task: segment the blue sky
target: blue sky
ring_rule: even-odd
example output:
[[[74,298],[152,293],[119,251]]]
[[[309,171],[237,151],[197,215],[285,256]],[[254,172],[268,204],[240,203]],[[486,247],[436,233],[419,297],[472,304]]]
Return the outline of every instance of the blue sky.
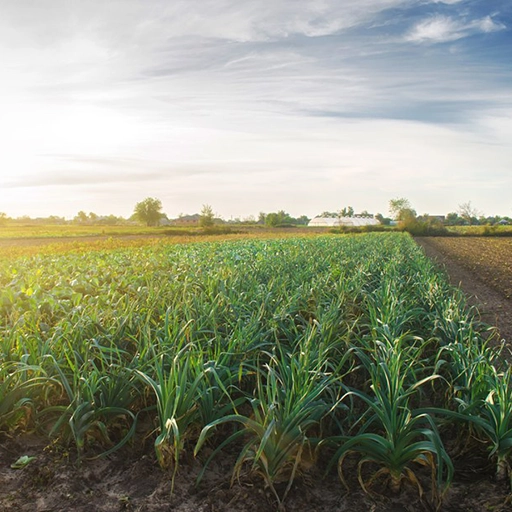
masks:
[[[484,214],[512,215],[512,3],[508,0],[369,0],[347,1],[212,0],[136,1],[3,0],[0,6],[0,210],[12,216],[75,215],[79,210],[129,216],[135,203],[148,196],[160,198],[169,217],[199,211],[206,202],[226,219],[284,209],[293,215],[313,215],[351,205],[357,210],[387,213],[389,199],[406,196],[419,213],[443,214],[469,201]]]

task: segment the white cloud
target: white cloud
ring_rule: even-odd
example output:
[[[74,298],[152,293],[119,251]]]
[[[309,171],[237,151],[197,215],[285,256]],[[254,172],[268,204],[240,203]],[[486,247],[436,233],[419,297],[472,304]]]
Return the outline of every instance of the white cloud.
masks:
[[[277,39],[297,34],[313,37],[327,35],[368,20],[384,10],[407,4],[408,0],[359,0],[355,2],[340,2],[336,0],[320,0],[313,2],[309,0],[246,0],[242,2],[234,0],[175,0],[171,2],[164,0],[122,0],[75,2],[71,5],[67,0],[57,0],[43,4],[38,0],[26,0],[22,8],[13,3],[3,6],[6,29],[15,25],[17,30],[9,34],[10,45],[17,44],[29,37],[40,45],[46,45],[77,32],[96,33],[106,40],[121,42],[150,40],[161,41],[184,36],[226,39],[245,42]]]
[[[483,32],[489,33],[490,32],[494,32],[506,29],[506,25],[500,22],[494,21],[491,16],[487,16],[483,18],[474,22],[474,26],[479,29]]]
[[[437,15],[417,23],[409,32],[405,38],[407,41],[423,43],[421,42],[439,43],[453,41],[478,33],[485,32],[485,33],[498,31],[506,28],[504,24],[495,21],[489,16],[467,22],[460,19],[455,19],[448,16]]]
[[[433,3],[441,3],[449,5],[460,3],[465,1],[467,0],[433,0]]]
[[[461,24],[449,17],[441,16],[435,16],[419,23],[412,29],[406,37],[407,40],[415,42],[422,42],[426,41],[431,42],[443,42],[455,40],[463,37],[463,33],[461,31]]]

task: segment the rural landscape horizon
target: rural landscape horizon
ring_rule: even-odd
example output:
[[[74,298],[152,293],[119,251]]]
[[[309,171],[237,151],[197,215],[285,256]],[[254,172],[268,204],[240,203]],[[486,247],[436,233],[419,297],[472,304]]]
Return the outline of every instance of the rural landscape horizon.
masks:
[[[138,222],[150,226],[164,226],[170,224],[190,223],[200,225],[201,218],[208,216],[211,225],[220,223],[237,224],[264,224],[275,226],[282,224],[308,225],[308,222],[315,218],[375,218],[382,224],[389,224],[393,221],[400,221],[402,216],[401,210],[407,209],[418,219],[436,218],[442,223],[450,225],[491,225],[499,223],[512,224],[512,215],[486,215],[469,201],[458,205],[457,209],[443,214],[432,215],[428,213],[418,214],[407,198],[395,198],[389,200],[387,209],[384,213],[365,210],[359,212],[349,205],[332,211],[324,210],[312,216],[304,215],[292,216],[283,209],[273,212],[267,212],[259,211],[257,215],[249,215],[245,217],[233,217],[226,219],[219,215],[211,205],[203,204],[200,210],[190,213],[181,213],[173,219],[163,209],[162,202],[157,198],[149,197],[136,203],[131,213],[126,216],[106,215],[80,210],[72,217],[67,218],[52,214],[47,217],[40,217],[32,218],[26,214],[13,218],[0,210],[0,227],[7,224],[20,225],[29,223],[37,225],[51,224],[55,225],[72,223],[86,225],[102,224],[107,225],[115,225]]]

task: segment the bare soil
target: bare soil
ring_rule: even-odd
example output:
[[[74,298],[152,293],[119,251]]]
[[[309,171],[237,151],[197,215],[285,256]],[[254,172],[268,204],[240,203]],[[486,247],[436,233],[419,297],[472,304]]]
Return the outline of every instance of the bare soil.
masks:
[[[483,321],[497,328],[496,342],[503,341],[512,348],[512,240],[507,238],[494,238],[474,237],[460,238],[422,237],[415,240],[424,249],[425,253],[445,270],[452,284],[461,288],[467,296],[470,303],[477,308]]]
[[[226,454],[212,462],[200,485],[195,484],[201,463],[192,460],[181,469],[176,479],[174,492],[171,491],[171,475],[159,469],[151,444],[130,448],[106,458],[77,461],[76,455],[37,436],[27,435],[13,439],[2,438],[0,445],[0,510],[7,512],[53,512],[76,511],[118,512],[123,511],[152,512],[262,512],[278,510],[276,500],[262,482],[244,475],[231,486],[231,473],[235,460],[235,454]],[[420,501],[416,488],[405,484],[399,494],[392,493],[383,480],[372,487],[374,495],[364,494],[356,479],[356,464],[348,462],[345,472],[350,490],[345,490],[334,470],[325,477],[324,468],[315,469],[294,483],[286,502],[286,511],[342,512],[413,512],[434,510],[428,491]],[[512,510],[512,500],[506,485],[495,482],[485,453],[473,454],[454,461],[458,476],[445,497],[439,510],[449,512],[486,512],[490,510],[501,512]],[[11,464],[24,454],[37,457],[23,469],[12,469]],[[420,480],[428,486],[429,476],[424,472]],[[423,470],[418,467],[418,475]]]
[[[212,461],[200,485],[195,482],[202,463],[191,458],[184,463],[176,479],[173,494],[171,490],[171,475],[159,468],[150,439],[140,445],[128,447],[106,458],[78,461],[76,453],[41,436],[26,435],[0,438],[0,512],[42,512],[87,511],[110,512],[127,511],[150,512],[178,511],[183,512],[252,512],[277,510],[276,501],[263,483],[245,475],[231,485],[231,473],[236,457],[235,453],[226,453]],[[356,466],[349,464],[345,472],[350,489],[347,493],[334,470],[325,476],[325,467],[315,468],[294,483],[286,502],[286,511],[361,512],[413,512],[434,510],[427,493],[421,501],[416,490],[406,486],[399,495],[393,494],[383,483],[375,486],[376,495],[367,495],[361,490],[356,477]],[[449,512],[499,512],[512,511],[512,496],[507,485],[495,481],[485,453],[475,449],[455,459],[456,477],[439,510]],[[460,285],[481,311],[484,319],[496,325],[503,339],[512,342],[511,300],[487,275],[483,279],[477,270],[465,268],[438,239],[418,239],[427,254],[444,267],[455,285]],[[14,469],[10,466],[22,455],[35,456],[34,460],[22,469]],[[428,475],[424,474],[422,480],[428,488]]]

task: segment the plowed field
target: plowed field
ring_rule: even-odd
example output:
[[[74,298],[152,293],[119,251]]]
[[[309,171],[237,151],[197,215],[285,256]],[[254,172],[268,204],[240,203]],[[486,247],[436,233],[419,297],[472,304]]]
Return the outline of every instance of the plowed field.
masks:
[[[418,238],[417,242],[424,248],[426,254],[444,266],[453,284],[461,287],[471,299],[472,303],[477,306],[486,322],[497,326],[502,339],[512,345],[512,239],[508,238],[486,237],[475,237],[431,238]]]

